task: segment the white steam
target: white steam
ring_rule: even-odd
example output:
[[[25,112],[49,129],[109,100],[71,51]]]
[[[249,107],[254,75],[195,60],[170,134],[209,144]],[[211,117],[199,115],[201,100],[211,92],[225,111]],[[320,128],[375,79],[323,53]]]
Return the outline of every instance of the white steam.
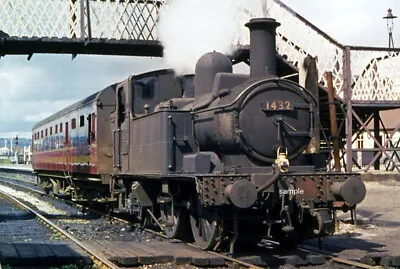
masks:
[[[248,42],[248,29],[243,25],[251,18],[256,17],[265,16],[266,12],[266,0],[173,0],[162,8],[160,12],[158,27],[158,38],[163,43],[164,49],[164,57],[167,64],[173,68],[179,74],[194,73],[195,64],[200,57],[205,53],[212,51],[217,51],[226,54],[232,53],[235,46],[239,43],[243,44]]]

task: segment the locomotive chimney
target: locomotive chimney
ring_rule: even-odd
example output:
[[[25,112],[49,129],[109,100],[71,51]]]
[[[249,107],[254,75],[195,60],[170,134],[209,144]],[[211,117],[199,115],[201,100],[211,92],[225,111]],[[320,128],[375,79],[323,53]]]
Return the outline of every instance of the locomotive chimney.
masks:
[[[250,20],[245,26],[249,28],[250,32],[250,79],[256,79],[264,77],[276,77],[277,73],[276,66],[277,66],[276,59],[276,28],[281,25],[275,19],[269,18],[256,18]]]

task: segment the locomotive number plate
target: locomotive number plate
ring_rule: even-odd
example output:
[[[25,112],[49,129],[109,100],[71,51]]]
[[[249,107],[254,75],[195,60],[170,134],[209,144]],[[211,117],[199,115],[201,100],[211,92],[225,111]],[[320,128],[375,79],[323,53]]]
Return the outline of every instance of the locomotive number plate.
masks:
[[[272,101],[267,101],[265,104],[264,110],[267,111],[292,111],[293,109],[293,105],[291,101],[279,100],[276,100]]]

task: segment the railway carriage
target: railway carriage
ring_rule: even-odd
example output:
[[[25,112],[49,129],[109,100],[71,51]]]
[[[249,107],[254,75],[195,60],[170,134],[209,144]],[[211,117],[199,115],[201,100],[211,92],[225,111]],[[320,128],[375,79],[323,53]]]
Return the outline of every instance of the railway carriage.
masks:
[[[38,175],[39,183],[44,185],[46,189],[50,190],[59,195],[71,195],[71,191],[77,199],[78,195],[81,199],[83,194],[78,191],[80,185],[80,181],[102,181],[101,174],[109,174],[112,169],[112,135],[108,132],[103,131],[109,124],[110,119],[109,116],[114,109],[115,105],[115,84],[64,109],[34,125],[32,131],[32,140],[33,148],[32,165]],[[71,188],[71,180],[74,180],[74,185],[76,189]],[[92,192],[92,185],[86,191]],[[68,179],[70,183],[66,183],[65,179]]]
[[[212,52],[200,57],[193,76],[176,76],[172,70],[161,70],[130,77],[126,80],[111,86],[47,118],[33,127],[33,166],[42,185],[57,194],[69,195],[73,198],[111,203],[116,211],[130,213],[144,226],[156,222],[170,238],[182,237],[189,226],[195,241],[200,248],[207,249],[229,246],[232,252],[236,242],[266,238],[285,242],[330,233],[334,230],[336,209],[353,209],[366,195],[365,187],[358,174],[330,173],[325,172],[325,156],[318,152],[318,98],[311,92],[294,81],[281,78],[275,48],[275,30],[279,23],[272,19],[253,19],[246,25],[250,30],[250,75],[232,73],[232,62],[223,54]]]

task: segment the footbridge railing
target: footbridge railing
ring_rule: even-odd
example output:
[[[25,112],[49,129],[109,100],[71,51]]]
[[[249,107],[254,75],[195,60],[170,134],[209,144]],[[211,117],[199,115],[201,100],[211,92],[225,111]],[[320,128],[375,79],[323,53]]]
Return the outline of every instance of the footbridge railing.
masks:
[[[89,0],[0,0],[0,7],[1,12],[0,29],[10,36],[27,37],[50,37],[83,38],[99,38],[156,41],[157,39],[155,35],[158,15],[160,8],[164,2],[163,0],[156,1],[144,0],[131,1],[99,0],[95,1]]]
[[[318,56],[318,68],[321,82],[326,83],[323,74],[328,71],[333,72],[333,82],[337,95],[342,98],[346,99],[346,95],[356,102],[389,102],[400,103],[400,49],[395,49],[366,47],[346,46],[340,43],[302,17],[279,0],[268,1],[268,12],[270,16],[276,19],[282,24],[278,29],[277,46],[280,54],[285,56],[297,66],[301,60],[307,55]]]

